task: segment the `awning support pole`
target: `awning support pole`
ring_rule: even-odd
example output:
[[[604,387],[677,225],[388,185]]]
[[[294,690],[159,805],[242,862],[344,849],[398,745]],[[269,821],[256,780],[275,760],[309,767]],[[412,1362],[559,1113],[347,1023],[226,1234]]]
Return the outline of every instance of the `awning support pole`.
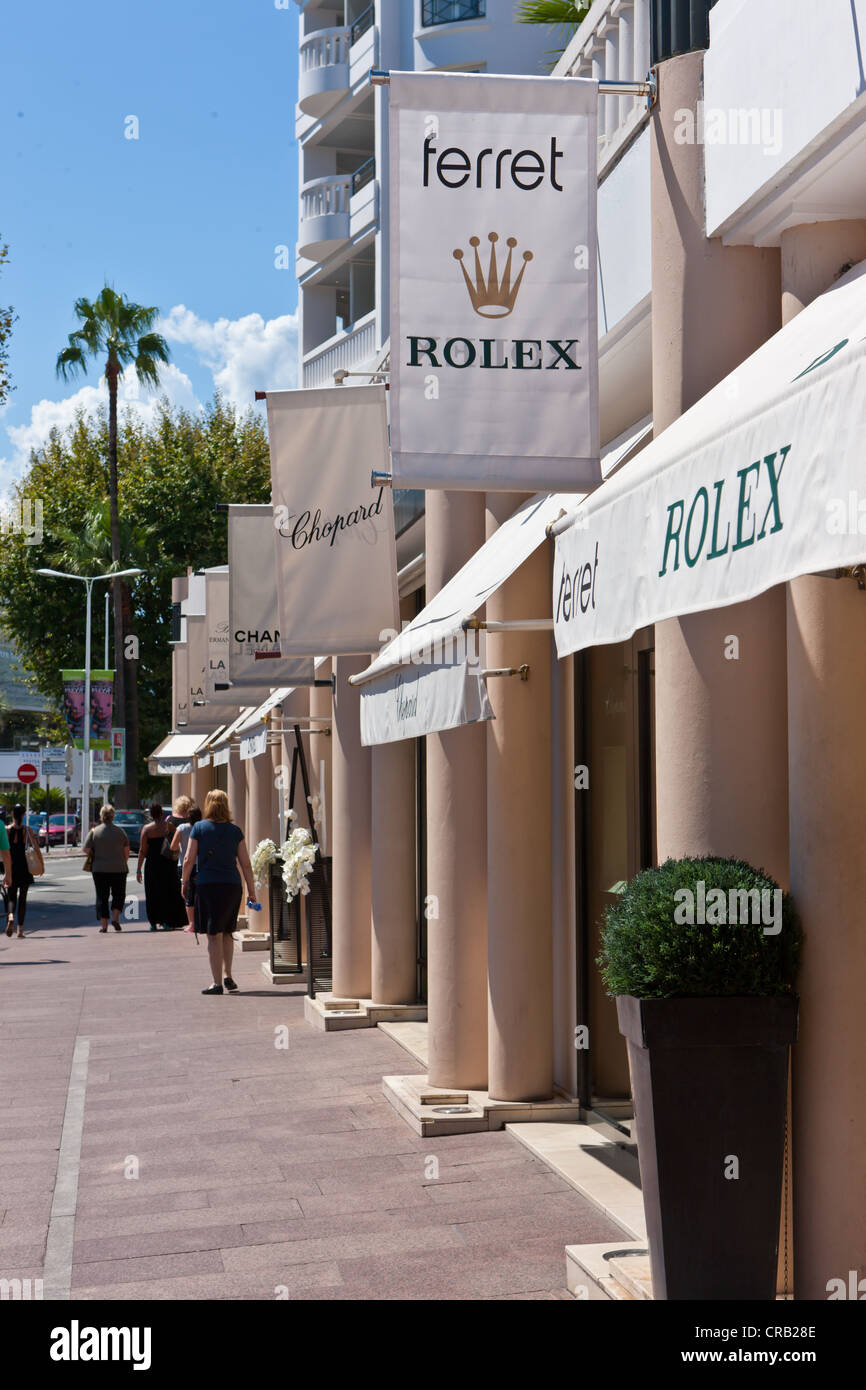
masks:
[[[474,630],[484,630],[489,632],[546,631],[552,631],[554,626],[552,618],[534,620],[530,619],[507,621],[489,621],[474,617],[463,620],[461,625],[463,631]]]
[[[482,670],[480,673],[481,678],[485,680],[494,677],[510,677],[518,675],[522,681],[527,681],[530,673],[530,667],[527,662],[518,667],[498,668]]]
[[[391,487],[393,481],[392,474],[373,470],[371,473],[371,487]]]

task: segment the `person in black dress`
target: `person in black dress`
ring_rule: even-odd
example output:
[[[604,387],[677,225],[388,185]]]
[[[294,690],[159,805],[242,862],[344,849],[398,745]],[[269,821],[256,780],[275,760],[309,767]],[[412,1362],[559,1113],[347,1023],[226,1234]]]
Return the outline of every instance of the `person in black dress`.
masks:
[[[11,878],[7,888],[8,915],[6,930],[7,936],[12,936],[17,914],[17,937],[24,938],[23,926],[25,918],[28,889],[34,880],[27,864],[26,849],[28,844],[36,844],[31,830],[23,824],[25,809],[23,805],[18,804],[13,807],[13,820],[8,832],[11,860]]]
[[[154,802],[148,807],[152,819],[142,828],[137,870],[137,881],[144,881],[146,909],[151,931],[155,931],[161,926],[166,930],[175,930],[184,927],[187,921],[186,910],[179,888],[176,862],[162,853],[166,836],[173,837],[174,826],[166,816],[160,803]]]

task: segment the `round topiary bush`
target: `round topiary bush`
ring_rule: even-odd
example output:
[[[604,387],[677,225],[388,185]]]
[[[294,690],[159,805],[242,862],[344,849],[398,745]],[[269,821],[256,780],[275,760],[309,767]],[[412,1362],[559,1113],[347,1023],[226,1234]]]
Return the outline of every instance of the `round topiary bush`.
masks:
[[[597,959],[608,994],[652,998],[683,996],[772,996],[792,991],[800,954],[801,930],[792,904],[773,879],[743,861],[714,857],[672,860],[637,874],[602,920],[602,953]]]

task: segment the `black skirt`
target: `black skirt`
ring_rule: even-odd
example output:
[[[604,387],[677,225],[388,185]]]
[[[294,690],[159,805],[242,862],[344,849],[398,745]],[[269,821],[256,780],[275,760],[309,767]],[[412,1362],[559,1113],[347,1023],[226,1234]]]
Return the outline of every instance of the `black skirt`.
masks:
[[[204,883],[198,882],[195,891],[195,928],[197,933],[210,936],[234,932],[237,928],[237,922],[242,896],[242,885],[230,883]]]

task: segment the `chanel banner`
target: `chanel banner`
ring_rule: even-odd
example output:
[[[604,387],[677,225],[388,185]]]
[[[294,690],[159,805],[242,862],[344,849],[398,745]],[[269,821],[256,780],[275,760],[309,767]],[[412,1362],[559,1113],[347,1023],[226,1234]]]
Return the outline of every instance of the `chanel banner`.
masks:
[[[597,397],[596,224],[597,83],[585,79],[393,72],[390,79],[391,407],[392,473],[395,487],[584,492],[600,482]]]
[[[228,533],[229,579],[229,644],[228,649],[229,679],[232,685],[243,687],[236,695],[241,704],[253,703],[265,698],[271,687],[310,684],[314,680],[313,660],[283,660],[280,648],[280,621],[274,553],[274,511],[270,505],[230,505]]]
[[[371,487],[371,471],[388,471],[388,437],[384,386],[362,386],[267,393],[274,523],[271,555],[275,544],[279,606],[280,648],[284,656],[353,654],[379,650],[382,631],[400,628],[393,507],[390,489]]]

